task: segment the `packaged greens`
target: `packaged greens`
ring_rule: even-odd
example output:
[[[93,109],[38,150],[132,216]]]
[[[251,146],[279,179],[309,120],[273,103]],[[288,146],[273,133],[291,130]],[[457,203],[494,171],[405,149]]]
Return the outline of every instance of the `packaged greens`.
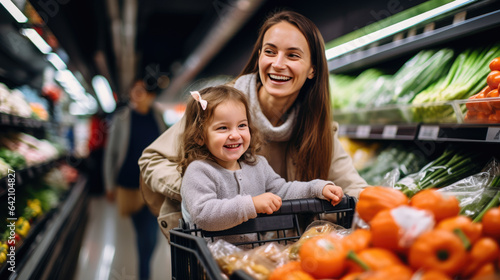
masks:
[[[427,159],[420,154],[410,151],[402,144],[388,146],[383,149],[372,163],[368,166],[360,170],[359,171],[360,176],[366,180],[369,185],[377,185],[392,186],[395,184],[390,182],[399,179],[400,176],[404,176],[418,171],[425,163]]]
[[[336,109],[340,109],[360,107],[357,101],[360,100],[368,100],[371,98],[367,98],[366,94],[373,92],[373,85],[378,78],[383,75],[381,70],[369,68],[357,76],[344,75],[340,74],[330,74],[330,90],[332,97],[332,106]]]
[[[394,93],[392,102],[399,104],[407,104],[412,102],[416,95],[439,80],[444,73],[447,73],[453,60],[453,50],[445,48],[437,51],[433,50],[425,50],[421,51],[411,59],[404,64],[393,77],[393,84],[392,88]]]
[[[499,205],[500,174],[500,166],[497,159],[493,158],[481,172],[470,176],[439,190],[438,191],[448,195],[453,195],[459,200],[461,209],[460,214],[467,216],[479,222],[483,214],[489,209]]]
[[[478,172],[482,169],[486,162],[484,154],[467,151],[466,150],[456,146],[449,146],[439,157],[425,166],[419,171],[403,178],[396,183],[395,188],[400,189],[403,193],[409,197],[411,197],[421,190],[432,188],[441,188],[449,185]]]

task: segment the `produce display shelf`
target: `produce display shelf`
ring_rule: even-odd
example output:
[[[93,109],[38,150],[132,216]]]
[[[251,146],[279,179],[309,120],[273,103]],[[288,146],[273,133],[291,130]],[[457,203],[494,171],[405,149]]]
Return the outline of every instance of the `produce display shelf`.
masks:
[[[500,10],[496,10],[485,14],[480,15],[436,29],[378,46],[372,46],[368,49],[351,52],[345,55],[328,61],[328,66],[330,73],[344,73],[361,69],[365,69],[370,66],[387,61],[406,54],[419,51],[422,49],[427,48],[471,35],[500,26]]]
[[[27,258],[29,256],[33,249],[31,245],[35,241],[37,236],[42,233],[44,229],[46,224],[53,216],[53,215],[57,210],[57,208],[54,208],[39,218],[32,224],[30,226],[30,230],[26,238],[18,241],[16,241],[16,248],[15,252],[16,264],[16,268],[20,264],[22,264],[22,260]],[[8,270],[10,264],[6,262],[0,266],[0,279],[13,279],[16,274]],[[12,277],[7,278],[9,274]]]
[[[339,136],[346,136],[350,138],[363,139],[384,139],[391,140],[414,140],[417,134],[418,129],[418,125],[341,125],[339,128]]]
[[[30,118],[26,118],[14,115],[2,113],[0,113],[0,126],[9,127],[23,128],[30,129],[43,129],[47,128],[52,125],[51,122],[40,120]]]
[[[454,124],[440,124],[438,125],[426,124],[420,126],[417,138],[419,140],[442,141],[472,142],[479,142],[500,143],[500,124],[462,124],[458,125]]]
[[[339,135],[353,139],[394,140],[410,140],[433,141],[473,142],[496,143],[500,143],[500,124],[427,124],[401,125],[340,125],[339,130]]]
[[[21,247],[16,250],[16,272],[7,271],[8,265],[4,266],[0,272],[0,279],[62,279],[59,274],[63,269],[69,269],[60,263],[69,257],[72,246],[80,246],[78,239],[86,220],[86,209],[88,202],[88,197],[85,186],[87,181],[86,176],[80,176],[77,181],[66,194],[61,199],[61,201],[57,207],[52,209],[36,229],[36,231],[30,232],[27,238],[23,243]],[[17,255],[18,252],[23,254]],[[47,277],[48,270],[50,273]]]
[[[13,186],[16,188],[22,185],[27,181],[38,177],[44,174],[56,166],[56,165],[60,158],[48,161],[19,169],[14,171],[15,177],[15,182]],[[7,194],[9,188],[11,187],[12,183],[9,182],[9,177],[8,175],[0,179],[0,198]]]
[[[500,97],[488,97],[490,98],[472,99],[474,100],[465,99],[416,104],[387,105],[373,108],[333,109],[333,119],[341,125],[392,125],[413,125],[423,123],[442,123],[449,124],[478,123],[489,124],[498,122],[485,120],[481,121],[475,120],[467,120],[466,116],[467,112],[467,104],[480,104],[495,108],[491,106],[500,107]]]

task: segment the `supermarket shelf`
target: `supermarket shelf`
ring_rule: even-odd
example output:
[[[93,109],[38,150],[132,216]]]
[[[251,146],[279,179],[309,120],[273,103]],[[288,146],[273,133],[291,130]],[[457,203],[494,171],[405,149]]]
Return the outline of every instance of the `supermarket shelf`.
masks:
[[[0,113],[0,126],[7,127],[11,127],[31,129],[44,129],[49,127],[53,124],[51,122],[33,119],[31,118],[26,118],[8,114],[2,113]]]
[[[328,61],[328,67],[331,73],[343,73],[366,68],[373,65],[391,60],[399,56],[410,53],[419,51],[424,48],[426,48],[470,35],[500,26],[500,9],[492,12],[469,19],[431,31],[426,32],[382,45],[372,47],[368,49],[351,53],[332,60]]]
[[[344,136],[352,139],[395,140],[409,140],[436,141],[471,142],[500,143],[500,124],[425,124],[403,125],[394,125],[340,125],[339,130],[339,136]]]
[[[46,67],[51,67],[50,63],[45,58],[43,54],[31,44],[29,43],[28,39],[21,35],[18,29],[22,25],[13,26],[10,24],[2,24],[0,27],[0,77],[1,81],[11,86],[17,86],[27,84],[34,88],[41,89],[43,84],[43,72]]]
[[[0,273],[0,279],[70,279],[67,270],[70,264],[74,261],[75,251],[80,245],[79,241],[84,230],[87,212],[86,210],[88,198],[85,186],[87,179],[85,176],[81,176],[58,207],[52,210],[43,223],[38,228],[37,232],[32,232],[23,244],[16,252],[16,272],[12,273],[6,269],[8,265],[5,266]],[[21,253],[22,249],[23,255],[17,255],[17,252]],[[43,275],[48,276],[44,278]]]
[[[459,125],[453,124],[443,125],[445,124],[435,125],[426,124],[420,126],[417,138],[418,140],[443,141],[473,142],[500,143],[500,124],[463,124]]]
[[[418,125],[341,125],[339,128],[339,136],[346,136],[350,138],[357,139],[371,139],[404,140],[414,140],[417,134],[418,129]]]
[[[8,175],[0,179],[0,198],[7,194],[9,188],[12,186],[16,188],[24,184],[25,182],[38,177],[44,174],[56,166],[56,165],[59,160],[59,158],[50,161],[23,168],[10,173],[15,175]],[[9,178],[14,179],[14,183],[9,182]]]

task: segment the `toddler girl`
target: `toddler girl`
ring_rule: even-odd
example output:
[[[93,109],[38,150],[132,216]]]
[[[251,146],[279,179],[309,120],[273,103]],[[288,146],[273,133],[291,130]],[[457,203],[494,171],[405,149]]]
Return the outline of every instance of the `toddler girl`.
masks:
[[[183,219],[187,222],[192,223],[207,231],[217,231],[230,228],[256,217],[260,213],[272,214],[281,207],[282,200],[317,197],[328,200],[334,205],[339,203],[343,195],[342,189],[331,182],[317,179],[309,182],[288,182],[273,171],[265,158],[257,155],[260,144],[258,133],[252,125],[248,104],[245,95],[233,87],[223,85],[204,89],[199,92],[191,92],[193,99],[189,101],[186,110],[186,123],[182,146],[183,149],[178,167],[183,176],[181,190]]]

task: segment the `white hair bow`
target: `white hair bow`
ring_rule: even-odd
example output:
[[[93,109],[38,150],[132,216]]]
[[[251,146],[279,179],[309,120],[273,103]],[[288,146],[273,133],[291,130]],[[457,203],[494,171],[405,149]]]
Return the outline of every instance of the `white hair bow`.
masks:
[[[207,106],[207,101],[203,99],[198,91],[190,91],[191,94],[194,99],[199,102],[203,110],[205,110]]]

